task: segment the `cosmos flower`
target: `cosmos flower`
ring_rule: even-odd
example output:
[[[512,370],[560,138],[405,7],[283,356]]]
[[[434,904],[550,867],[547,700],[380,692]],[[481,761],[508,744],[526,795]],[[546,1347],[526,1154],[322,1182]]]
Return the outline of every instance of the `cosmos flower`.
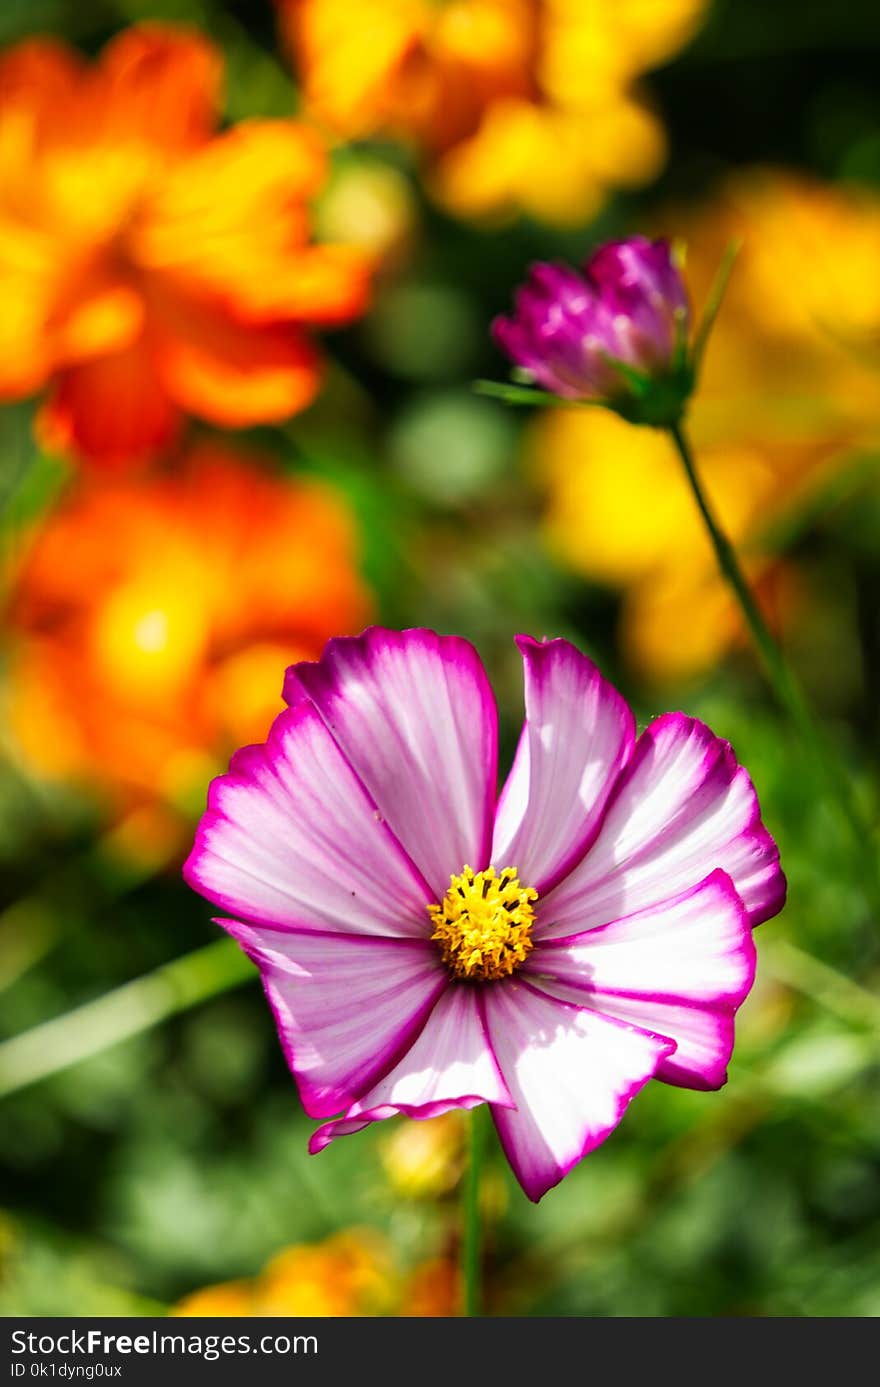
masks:
[[[264,736],[279,708],[277,670],[291,659],[316,657],[333,630],[359,629],[370,610],[370,595],[359,575],[355,522],[341,496],[320,481],[281,477],[256,455],[205,444],[183,456],[173,472],[79,481],[37,528],[15,580],[6,617],[10,643],[8,710],[15,739],[29,767],[49,777],[75,782],[120,811],[142,805],[173,804],[188,812],[193,794],[243,740]]]
[[[311,1136],[311,1151],[397,1113],[423,1118],[488,1102],[509,1161],[528,1197],[537,1200],[616,1127],[631,1099],[651,1078],[706,1090],[723,1084],[733,1044],[733,1014],[751,987],[756,962],[751,927],[780,910],[785,892],[776,847],[763,825],[752,783],[730,748],[704,725],[677,712],[657,718],[638,739],[629,706],[586,656],[566,641],[517,638],[524,662],[526,719],[510,776],[496,799],[497,721],[491,688],[475,650],[460,637],[373,628],[359,637],[332,640],[318,662],[293,665],[285,681],[287,703],[264,744],[244,748],[214,784],[184,874],[191,885],[233,917],[218,921],[256,961],[305,1110],[324,1124]]]
[[[195,32],[148,23],[120,33],[93,64],[54,40],[27,39],[0,56],[0,401],[49,390],[38,425],[47,446],[106,468],[128,465],[167,448],[187,414],[233,429],[287,418],[312,401],[322,370],[308,331],[316,324],[338,324],[355,316],[365,306],[366,278],[363,258],[344,247],[311,243],[309,202],[325,180],[325,151],[315,132],[289,120],[250,120],[219,131],[222,60],[214,45]]]
[[[700,369],[699,385],[688,405],[688,424],[710,500],[746,565],[768,620],[786,630],[809,606],[809,575],[793,557],[778,555],[778,538],[856,450],[875,450],[880,436],[876,365],[880,331],[880,294],[872,268],[880,259],[880,200],[874,191],[838,187],[778,170],[751,168],[725,180],[705,204],[695,209],[669,209],[662,222],[687,244],[686,277],[693,304],[704,304],[726,244],[737,238],[742,245]],[[674,452],[660,432],[631,426],[604,409],[545,410],[528,434],[529,469],[547,495],[544,534],[554,556],[586,577],[622,591],[621,646],[640,677],[670,683],[702,674],[745,638],[741,618],[723,580]],[[782,262],[793,268],[785,278],[777,273]]]
[[[680,412],[692,384],[685,362],[690,309],[684,282],[666,241],[651,241],[639,236],[599,246],[580,273],[567,265],[539,263],[532,267],[528,281],[517,292],[514,316],[495,318],[492,336],[515,364],[544,389],[568,399],[603,401],[625,413],[632,403],[631,380],[644,389],[673,387],[669,403]],[[681,374],[680,390],[676,388],[676,375]]]
[[[463,0],[442,4],[429,0],[277,0],[282,30],[301,87],[306,111],[317,124],[343,138],[358,140],[375,135],[402,139],[424,157],[430,188],[447,209],[466,218],[525,213],[547,223],[578,224],[594,216],[613,187],[643,184],[657,174],[666,152],[662,125],[641,97],[639,78],[669,59],[691,38],[706,8],[703,0],[590,0]]]

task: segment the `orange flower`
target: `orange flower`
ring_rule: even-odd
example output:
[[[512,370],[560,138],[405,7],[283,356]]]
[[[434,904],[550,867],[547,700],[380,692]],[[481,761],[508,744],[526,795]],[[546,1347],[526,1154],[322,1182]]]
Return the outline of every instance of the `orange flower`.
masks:
[[[196,808],[205,783],[238,744],[262,739],[280,703],[282,671],[292,660],[316,657],[329,635],[362,627],[370,602],[357,572],[353,523],[340,497],[320,482],[285,479],[215,446],[201,446],[172,474],[81,483],[38,530],[14,588],[9,622],[13,640],[9,690],[11,727],[27,759],[41,772],[98,788],[119,808],[158,801]]]
[[[855,448],[876,447],[880,429],[877,395],[877,348],[880,343],[880,301],[875,272],[880,259],[880,201],[875,194],[842,189],[771,170],[753,168],[727,180],[712,203],[692,214],[666,216],[666,229],[682,235],[687,246],[686,274],[695,306],[702,305],[725,245],[735,236],[744,242],[712,338],[690,416],[691,431],[709,495],[743,558],[771,620],[786,620],[804,600],[804,583],[774,552],[771,528],[789,522]],[[660,432],[630,426],[607,411],[546,411],[532,436],[533,457],[549,498],[544,530],[552,550],[584,575],[623,590],[621,642],[632,663],[646,676],[668,681],[700,674],[743,638],[740,618],[722,579],[673,449]]]
[[[411,140],[431,157],[434,191],[453,212],[467,216],[524,211],[549,222],[575,223],[594,214],[610,187],[647,181],[658,171],[665,149],[662,127],[637,96],[636,78],[671,57],[689,38],[702,17],[704,0],[534,0],[362,0],[279,0],[282,30],[302,82],[307,109],[316,120],[347,139],[382,133]]]
[[[455,1259],[448,1256],[429,1259],[415,1268],[404,1286],[399,1311],[400,1317],[454,1317],[460,1314],[463,1298],[460,1270]]]
[[[216,1284],[193,1291],[169,1311],[173,1317],[353,1317],[395,1315],[406,1317],[452,1317],[461,1311],[460,1275],[455,1261],[448,1256],[436,1256],[416,1266],[407,1276],[400,1276],[387,1241],[375,1229],[353,1228],[340,1231],[320,1243],[293,1245],[279,1252],[255,1278]]]
[[[221,58],[212,45],[194,32],[146,24],[121,33],[91,67],[59,42],[38,39],[22,42],[0,60],[0,400],[22,397],[49,386],[39,426],[46,444],[109,469],[158,452],[173,440],[186,413],[232,428],[284,419],[307,405],[316,393],[321,368],[306,328],[345,321],[363,310],[366,284],[363,259],[349,248],[310,244],[308,202],[325,179],[325,153],[315,133],[292,121],[249,120],[218,134]]]
[[[279,1253],[254,1280],[225,1283],[197,1290],[180,1302],[170,1313],[177,1317],[282,1316],[353,1317],[389,1313],[395,1291],[395,1278],[389,1249],[379,1234],[367,1229],[349,1229],[338,1233],[320,1243],[294,1245]]]

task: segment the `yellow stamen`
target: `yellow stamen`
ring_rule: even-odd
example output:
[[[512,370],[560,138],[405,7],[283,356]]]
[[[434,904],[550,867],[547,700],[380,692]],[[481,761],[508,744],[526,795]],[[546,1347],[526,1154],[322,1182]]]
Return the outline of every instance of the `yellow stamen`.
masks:
[[[455,977],[473,981],[486,981],[507,977],[526,959],[533,947],[531,932],[534,920],[532,904],[539,897],[534,889],[521,887],[516,867],[506,867],[497,877],[493,867],[477,873],[466,865],[462,872],[451,877],[450,887],[442,903],[426,907],[434,925],[432,937],[438,944],[445,963]]]

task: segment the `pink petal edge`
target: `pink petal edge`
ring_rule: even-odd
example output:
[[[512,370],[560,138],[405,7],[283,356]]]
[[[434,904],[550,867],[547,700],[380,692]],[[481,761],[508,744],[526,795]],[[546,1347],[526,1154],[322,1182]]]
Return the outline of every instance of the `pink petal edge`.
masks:
[[[245,747],[233,757],[229,772],[210,783],[207,812],[203,815],[182,873],[190,886],[237,918],[293,929],[427,938],[430,932],[426,909],[434,894],[412,863],[311,704],[303,703],[278,715],[264,747]]]
[[[400,1114],[423,1120],[457,1108],[469,1109],[486,1102],[504,1107],[514,1105],[489,1041],[481,991],[471,986],[452,983],[438,1001],[417,1038],[401,1060],[339,1118],[324,1125],[313,1134],[308,1147],[314,1155],[339,1136],[352,1134],[373,1123]]]
[[[401,843],[429,882],[434,900],[442,900],[451,876],[467,864],[479,871],[489,863],[497,778],[497,714],[493,692],[476,650],[460,636],[442,636],[421,627],[398,632],[373,626],[359,636],[330,639],[319,661],[296,664],[287,671],[283,696],[293,706],[310,699]]]
[[[448,986],[448,975],[431,941],[310,932],[279,931],[220,918],[215,921],[233,937],[258,966],[288,1066],[295,1077],[305,1112],[321,1120],[348,1108],[407,1053]]]
[[[512,1111],[493,1105],[492,1113],[505,1154],[527,1197],[536,1202],[585,1156],[603,1142],[618,1125],[629,1102],[653,1076],[662,1060],[674,1052],[675,1042],[585,1008],[554,998],[526,981],[506,981],[487,990],[486,1007],[491,1042],[516,1108]]]
[[[571,936],[543,940],[530,957],[522,971],[551,994],[675,1040],[675,1054],[662,1062],[656,1077],[679,1086],[714,1089],[723,1085],[734,1042],[734,1015],[753,986],[757,954],[747,914],[729,876],[718,868],[696,886],[661,904]],[[644,969],[644,984],[638,977]]]
[[[632,760],[622,773],[607,806],[601,828],[588,852],[561,883],[543,898],[536,936],[563,936],[631,914],[686,890],[715,866],[726,870],[747,910],[753,927],[777,913],[784,905],[786,886],[776,845],[761,821],[758,799],[747,771],[739,764],[729,743],[716,736],[705,724],[678,712],[659,716],[639,737]]]

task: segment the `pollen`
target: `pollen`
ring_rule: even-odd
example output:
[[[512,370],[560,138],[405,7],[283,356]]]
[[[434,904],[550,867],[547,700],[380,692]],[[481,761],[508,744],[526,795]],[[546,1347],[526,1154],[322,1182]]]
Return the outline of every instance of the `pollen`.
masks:
[[[531,933],[534,921],[533,902],[538,899],[536,890],[521,886],[516,867],[506,867],[498,876],[492,867],[477,873],[467,865],[460,874],[453,875],[443,903],[427,906],[434,928],[432,939],[437,942],[444,962],[454,977],[471,981],[488,981],[510,976],[524,961],[533,948]]]

